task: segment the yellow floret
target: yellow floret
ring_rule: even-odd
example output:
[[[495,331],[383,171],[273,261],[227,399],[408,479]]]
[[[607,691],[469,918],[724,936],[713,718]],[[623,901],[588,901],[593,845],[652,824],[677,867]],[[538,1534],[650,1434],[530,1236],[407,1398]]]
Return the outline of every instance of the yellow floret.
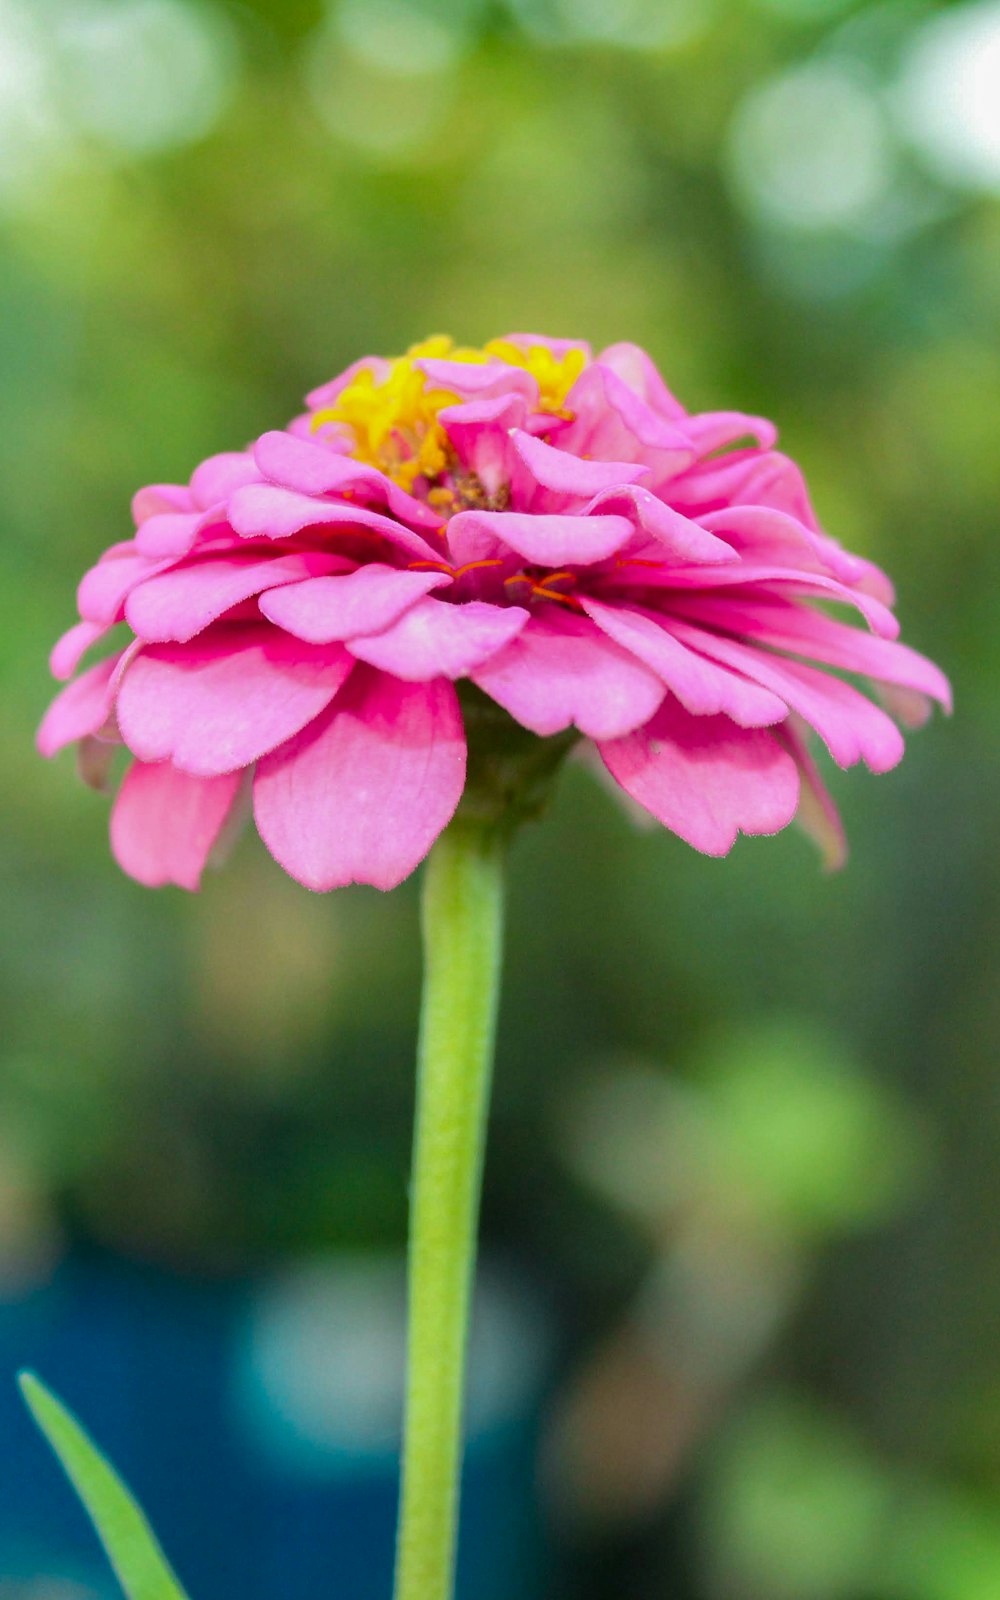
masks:
[[[567,395],[587,363],[583,351],[575,349],[558,359],[548,347],[537,345],[524,349],[508,340],[492,340],[484,348],[484,357],[492,356],[528,371],[537,380],[540,396],[540,409],[557,413],[561,412]]]
[[[419,477],[432,482],[443,474],[450,461],[448,437],[438,420],[439,411],[458,402],[461,397],[449,390],[431,387],[427,375],[416,366],[421,359],[444,359],[474,364],[499,360],[528,372],[538,383],[540,409],[562,415],[566,396],[585,365],[584,353],[575,349],[560,359],[544,346],[523,348],[507,340],[494,340],[481,349],[455,346],[449,336],[437,335],[411,347],[405,354],[391,361],[387,374],[379,379],[371,368],[361,369],[330,406],[313,414],[313,428],[330,422],[351,428],[354,440],[353,457],[380,469],[409,491]]]

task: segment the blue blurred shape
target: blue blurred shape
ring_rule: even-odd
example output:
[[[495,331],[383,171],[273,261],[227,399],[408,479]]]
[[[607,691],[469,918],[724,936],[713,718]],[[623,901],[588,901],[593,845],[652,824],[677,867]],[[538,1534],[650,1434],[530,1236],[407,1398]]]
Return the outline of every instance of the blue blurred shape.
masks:
[[[81,1256],[64,1264],[50,1284],[0,1309],[0,1511],[0,1592],[22,1600],[104,1600],[116,1593],[89,1525],[22,1406],[13,1375],[25,1365],[39,1372],[75,1411],[133,1488],[193,1600],[238,1593],[246,1600],[338,1593],[359,1600],[385,1600],[390,1595],[402,1381],[404,1280],[402,1262],[358,1257],[307,1262],[254,1282],[188,1280],[102,1258]],[[486,1273],[477,1300],[472,1340],[469,1432],[459,1576],[459,1600],[500,1600],[514,1591],[528,1600],[545,1586],[544,1551],[532,1495],[537,1410],[548,1361],[548,1332],[521,1288]]]

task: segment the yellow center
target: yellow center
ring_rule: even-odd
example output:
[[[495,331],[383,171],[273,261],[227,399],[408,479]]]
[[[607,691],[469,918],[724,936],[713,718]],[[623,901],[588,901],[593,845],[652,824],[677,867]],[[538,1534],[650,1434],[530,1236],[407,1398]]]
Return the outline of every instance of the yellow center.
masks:
[[[536,380],[540,396],[538,409],[565,417],[565,398],[585,365],[584,352],[573,349],[560,359],[544,346],[521,347],[507,340],[492,340],[482,348],[456,347],[448,336],[437,335],[411,347],[406,354],[393,360],[386,375],[379,379],[371,369],[362,368],[337,397],[333,405],[312,414],[313,428],[332,422],[350,427],[354,436],[353,457],[378,468],[409,491],[419,477],[433,483],[450,467],[452,459],[448,438],[437,417],[441,409],[460,402],[460,395],[433,385],[416,363],[428,358],[482,364],[495,359],[526,371]]]

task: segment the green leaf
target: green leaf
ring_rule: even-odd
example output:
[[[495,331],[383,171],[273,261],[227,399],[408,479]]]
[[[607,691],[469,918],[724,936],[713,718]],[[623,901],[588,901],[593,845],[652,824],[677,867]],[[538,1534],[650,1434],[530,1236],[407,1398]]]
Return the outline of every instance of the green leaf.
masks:
[[[19,1375],[19,1386],[38,1426],[48,1440],[87,1511],[129,1600],[188,1600],[169,1565],[137,1501],[74,1418],[34,1375],[26,1372]]]

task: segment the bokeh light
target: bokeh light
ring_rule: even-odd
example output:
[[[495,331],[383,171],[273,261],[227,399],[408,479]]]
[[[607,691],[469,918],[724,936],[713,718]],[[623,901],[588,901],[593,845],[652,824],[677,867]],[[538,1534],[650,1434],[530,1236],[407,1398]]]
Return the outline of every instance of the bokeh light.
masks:
[[[455,4],[434,7],[421,5],[413,0],[342,0],[330,11],[330,25],[334,34],[358,57],[386,73],[417,77],[443,71],[455,63],[475,21],[470,8]]]
[[[668,5],[659,0],[509,0],[513,14],[531,37],[548,44],[583,42],[602,43],[635,50],[677,47],[695,36],[708,19],[713,0],[672,0]]]
[[[728,163],[736,196],[746,207],[788,230],[804,232],[846,227],[863,221],[885,201],[893,175],[891,146],[879,102],[871,87],[851,67],[835,62],[818,61],[785,72],[753,88],[736,112],[728,136]]]
[[[55,64],[69,114],[81,132],[95,136],[112,149],[135,154],[169,150],[201,139],[218,120],[232,91],[236,65],[234,37],[218,7],[203,7],[194,0],[64,0],[53,16]]]
[[[0,204],[31,196],[68,157],[71,136],[58,110],[55,84],[38,19],[16,0],[2,0],[0,7]]]
[[[1000,7],[991,0],[987,4],[960,5],[927,19],[910,43],[901,67],[895,101],[903,128],[932,170],[952,184],[1000,193]]]

